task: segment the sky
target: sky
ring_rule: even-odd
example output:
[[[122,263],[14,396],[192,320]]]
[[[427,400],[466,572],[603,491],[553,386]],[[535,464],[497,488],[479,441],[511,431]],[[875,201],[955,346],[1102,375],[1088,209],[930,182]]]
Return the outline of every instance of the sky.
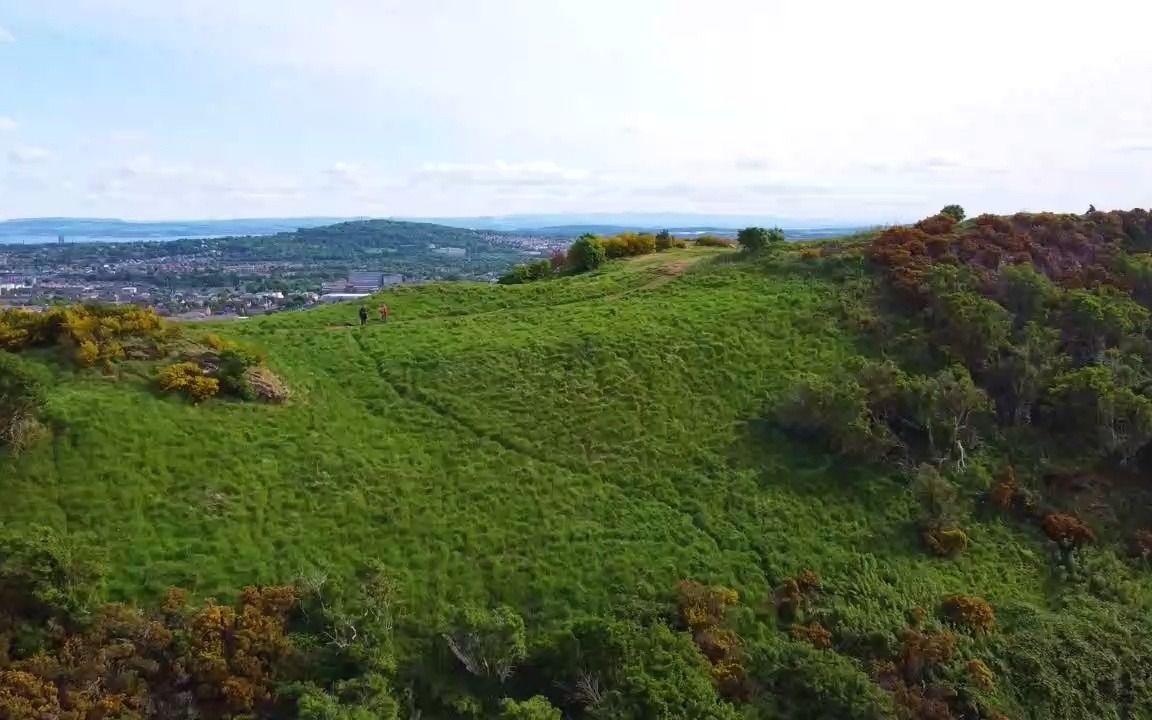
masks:
[[[755,213],[794,219],[888,222],[916,219],[956,201],[971,213],[1152,207],[1152,4],[1135,0],[970,0],[960,4],[895,0],[175,0],[0,0],[0,217],[73,216],[149,219],[293,216],[453,216],[525,213],[652,212]]]

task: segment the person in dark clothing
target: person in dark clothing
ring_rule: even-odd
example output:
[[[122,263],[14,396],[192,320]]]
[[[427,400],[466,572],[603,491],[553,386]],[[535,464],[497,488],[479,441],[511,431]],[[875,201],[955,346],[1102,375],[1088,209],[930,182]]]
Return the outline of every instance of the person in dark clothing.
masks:
[[[360,306],[359,313],[360,325],[363,326],[367,324],[369,313],[365,306]]]

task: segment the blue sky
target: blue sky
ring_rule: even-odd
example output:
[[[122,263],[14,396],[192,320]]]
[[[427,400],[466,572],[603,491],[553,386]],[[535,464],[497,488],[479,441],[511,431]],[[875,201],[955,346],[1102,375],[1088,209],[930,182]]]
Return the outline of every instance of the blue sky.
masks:
[[[0,217],[75,215],[138,218],[335,215],[444,215],[612,211],[724,212],[883,222],[920,217],[951,201],[977,211],[1152,206],[1152,56],[1146,40],[1152,9],[1131,0],[1099,0],[1090,6],[1058,0],[973,0],[960,6],[898,0],[715,0],[705,3],[670,0],[326,0],[0,0]]]

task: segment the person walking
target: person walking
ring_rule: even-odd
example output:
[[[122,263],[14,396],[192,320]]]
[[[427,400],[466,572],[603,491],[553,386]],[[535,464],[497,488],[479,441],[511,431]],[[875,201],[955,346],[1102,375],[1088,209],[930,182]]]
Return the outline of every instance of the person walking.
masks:
[[[381,321],[387,323],[389,316],[389,309],[387,304],[380,304],[378,309]]]
[[[365,326],[367,323],[369,315],[367,308],[363,305],[359,310],[360,326]]]

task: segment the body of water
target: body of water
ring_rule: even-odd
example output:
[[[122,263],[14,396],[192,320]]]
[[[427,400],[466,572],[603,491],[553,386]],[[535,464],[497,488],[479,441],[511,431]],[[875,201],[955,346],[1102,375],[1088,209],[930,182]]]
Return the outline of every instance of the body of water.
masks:
[[[171,241],[181,239],[208,239],[225,237],[229,235],[215,235],[171,236],[167,235],[128,237],[89,235],[72,235],[63,237],[66,244],[81,243],[114,243],[137,242],[156,242]],[[21,235],[0,235],[0,245],[11,244],[58,244],[58,235]]]

